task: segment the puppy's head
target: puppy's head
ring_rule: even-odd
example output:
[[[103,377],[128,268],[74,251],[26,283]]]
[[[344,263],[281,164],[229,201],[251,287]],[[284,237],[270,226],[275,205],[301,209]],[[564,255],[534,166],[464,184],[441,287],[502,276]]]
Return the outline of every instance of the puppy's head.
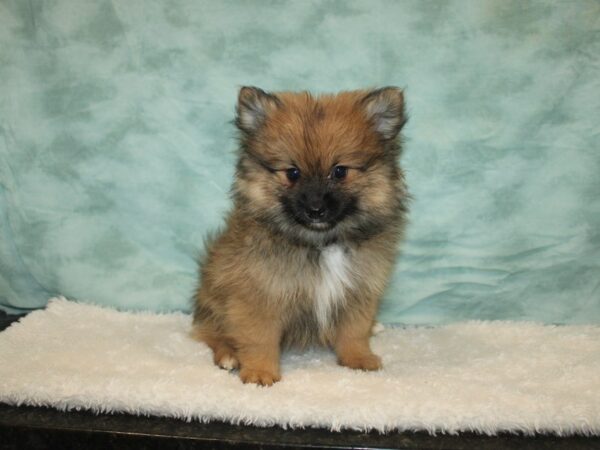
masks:
[[[241,150],[234,192],[238,208],[267,226],[293,240],[317,245],[342,239],[361,240],[379,232],[403,213],[406,194],[402,174],[397,162],[400,150],[396,137],[405,122],[403,93],[398,88],[391,87],[370,91],[354,91],[314,97],[307,93],[268,93],[253,87],[245,87],[240,90],[237,108],[236,124],[241,132]]]

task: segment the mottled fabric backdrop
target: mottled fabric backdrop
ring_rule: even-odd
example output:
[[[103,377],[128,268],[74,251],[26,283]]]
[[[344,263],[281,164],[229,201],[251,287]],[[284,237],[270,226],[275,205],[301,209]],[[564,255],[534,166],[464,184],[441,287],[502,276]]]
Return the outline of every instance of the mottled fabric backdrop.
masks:
[[[380,315],[385,323],[437,323],[468,319],[510,319],[565,323],[600,322],[600,3],[596,1],[282,1],[0,0],[0,306],[9,311],[41,307],[55,294],[125,309],[188,310],[196,281],[196,262],[206,233],[220,225],[227,208],[237,140],[232,122],[237,91],[241,85],[256,85],[268,90],[309,90],[318,93],[373,86],[397,85],[405,88],[410,121],[406,127],[403,162],[414,198],[407,239]]]

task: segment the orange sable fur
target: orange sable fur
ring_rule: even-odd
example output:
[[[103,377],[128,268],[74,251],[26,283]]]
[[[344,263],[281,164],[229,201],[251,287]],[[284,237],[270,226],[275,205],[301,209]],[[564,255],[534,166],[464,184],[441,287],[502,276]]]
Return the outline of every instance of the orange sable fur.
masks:
[[[236,122],[241,134],[240,151],[233,191],[234,205],[224,229],[207,245],[207,255],[201,266],[201,280],[196,297],[193,334],[213,350],[214,363],[225,369],[238,369],[243,382],[270,386],[281,378],[279,363],[281,350],[287,347],[328,346],[335,351],[340,364],[356,369],[375,370],[381,368],[381,359],[370,350],[369,341],[380,299],[393,266],[403,229],[408,197],[403,174],[398,161],[401,152],[397,137],[405,121],[403,92],[393,87],[370,91],[356,91],[314,97],[307,93],[268,93],[256,88],[245,87],[240,90]],[[291,178],[290,169],[298,170],[298,179]],[[335,167],[342,167],[337,176]]]

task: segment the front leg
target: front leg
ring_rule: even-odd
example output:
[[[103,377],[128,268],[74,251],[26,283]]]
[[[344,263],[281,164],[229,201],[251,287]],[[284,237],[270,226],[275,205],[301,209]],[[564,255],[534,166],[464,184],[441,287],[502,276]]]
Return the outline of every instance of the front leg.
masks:
[[[372,352],[369,343],[376,310],[373,306],[362,310],[351,312],[347,311],[338,326],[334,346],[339,364],[350,368],[371,371],[378,370],[382,368],[381,358]]]
[[[281,329],[278,319],[267,314],[262,314],[255,311],[246,311],[236,316],[240,319],[232,321],[230,334],[235,342],[236,354],[240,367],[239,377],[245,383],[253,383],[265,386],[270,386],[281,379],[280,370],[280,351]]]

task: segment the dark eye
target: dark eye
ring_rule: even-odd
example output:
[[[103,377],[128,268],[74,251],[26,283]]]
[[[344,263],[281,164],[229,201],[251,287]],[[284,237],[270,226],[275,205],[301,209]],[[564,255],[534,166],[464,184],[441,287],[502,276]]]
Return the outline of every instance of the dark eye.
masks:
[[[338,179],[342,179],[346,177],[348,170],[348,168],[344,166],[336,166],[333,170],[333,178]]]
[[[295,168],[290,168],[286,170],[286,175],[289,181],[295,182],[296,181],[299,179],[301,174],[299,169]]]

